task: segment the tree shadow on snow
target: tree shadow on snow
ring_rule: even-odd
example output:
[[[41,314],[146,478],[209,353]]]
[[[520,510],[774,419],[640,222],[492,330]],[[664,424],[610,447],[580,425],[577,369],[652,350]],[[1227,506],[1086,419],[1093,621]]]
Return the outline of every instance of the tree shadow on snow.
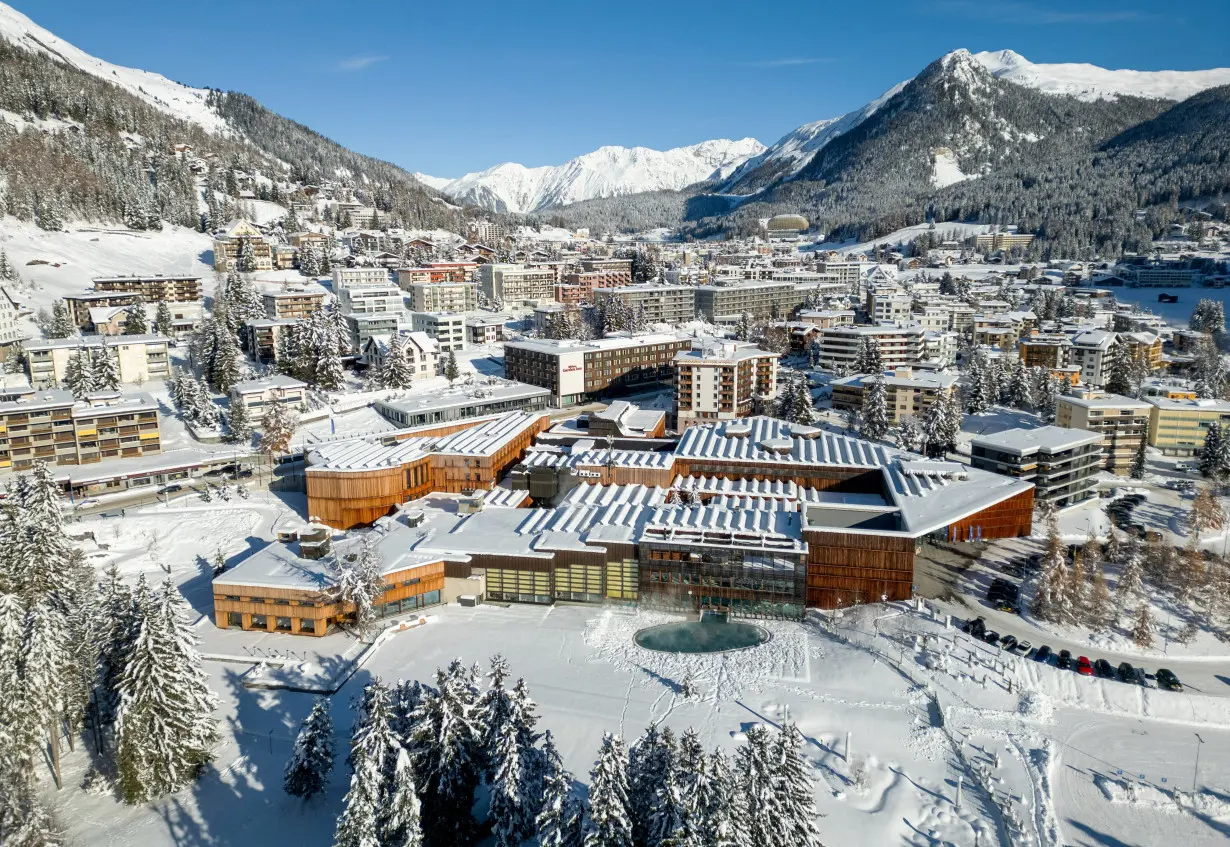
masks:
[[[1074,830],[1084,834],[1085,839],[1074,843],[1073,847],[1092,847],[1096,845],[1100,847],[1136,847],[1134,845],[1099,831],[1085,824],[1068,818],[1067,824]]]

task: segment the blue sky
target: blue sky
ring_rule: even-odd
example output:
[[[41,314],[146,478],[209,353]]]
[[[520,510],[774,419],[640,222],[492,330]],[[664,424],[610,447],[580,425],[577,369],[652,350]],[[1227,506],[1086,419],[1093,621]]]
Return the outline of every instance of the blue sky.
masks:
[[[849,112],[952,49],[1013,49],[1035,62],[1086,62],[1114,68],[1187,70],[1230,65],[1230,0],[903,0],[738,2],[678,0],[603,2],[420,2],[416,0],[213,0],[200,4],[168,0],[12,0],[15,7],[66,40],[105,60],[158,72],[187,84],[238,90],[354,149],[438,176],[456,176],[504,161],[552,165],[607,144],[668,148],[713,138],[754,136],[767,145],[800,124]]]

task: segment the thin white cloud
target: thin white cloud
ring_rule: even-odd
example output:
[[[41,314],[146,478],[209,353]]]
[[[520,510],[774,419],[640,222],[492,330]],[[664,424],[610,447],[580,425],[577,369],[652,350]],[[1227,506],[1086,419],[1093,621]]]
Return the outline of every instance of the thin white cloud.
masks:
[[[826,57],[792,57],[790,58],[783,58],[749,61],[739,62],[738,64],[745,67],[771,68],[797,66],[831,62],[833,59]]]
[[[337,62],[336,67],[339,71],[352,72],[361,70],[388,59],[389,57],[385,55],[360,55],[341,60]]]
[[[1149,20],[1154,16],[1132,9],[1080,10],[1056,8],[1022,0],[1003,0],[997,3],[986,0],[945,0],[940,5],[944,10],[960,13],[983,19],[999,20],[1007,23],[1045,25],[1080,24],[1108,24],[1138,22]]]

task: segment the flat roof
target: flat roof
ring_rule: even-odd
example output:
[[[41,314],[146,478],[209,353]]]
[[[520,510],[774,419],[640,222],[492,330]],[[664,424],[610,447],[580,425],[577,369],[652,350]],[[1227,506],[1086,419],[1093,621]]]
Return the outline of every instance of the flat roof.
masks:
[[[1034,429],[1015,428],[1002,431],[991,435],[979,436],[972,439],[972,445],[991,447],[996,449],[1023,455],[1039,451],[1053,452],[1093,443],[1099,443],[1102,439],[1101,434],[1086,430],[1054,426],[1045,426]]]
[[[467,387],[422,392],[404,397],[396,397],[379,401],[375,404],[378,409],[383,408],[410,415],[439,410],[469,406],[479,407],[509,401],[539,397],[548,398],[552,396],[550,389],[514,381],[509,381],[498,385]]]
[[[1099,394],[1095,396],[1081,396],[1073,394],[1071,395],[1061,395],[1057,397],[1057,402],[1070,405],[1093,409],[1125,408],[1136,409],[1149,409],[1149,404],[1144,401],[1116,394]]]
[[[103,336],[75,336],[66,338],[31,341],[24,345],[27,351],[88,347],[123,347],[129,345],[146,345],[158,343],[168,343],[169,337],[155,334],[135,334],[133,335]]]

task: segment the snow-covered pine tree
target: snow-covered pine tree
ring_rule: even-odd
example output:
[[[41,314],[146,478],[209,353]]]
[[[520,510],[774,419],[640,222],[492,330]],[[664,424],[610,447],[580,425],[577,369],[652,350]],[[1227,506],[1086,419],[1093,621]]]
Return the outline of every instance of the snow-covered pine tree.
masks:
[[[1199,489],[1191,505],[1189,521],[1193,529],[1197,534],[1209,530],[1222,528],[1226,520],[1226,515],[1222,510],[1220,504],[1211,487],[1205,486]]]
[[[141,335],[149,333],[149,318],[143,301],[139,299],[128,308],[124,328],[124,335]]]
[[[384,847],[380,823],[382,811],[382,794],[383,776],[377,764],[364,756],[355,761],[349,788],[344,799],[344,809],[339,819],[333,842],[334,847]]]
[[[40,802],[37,789],[27,774],[18,767],[0,764],[0,843],[8,847],[58,847],[65,843],[57,826],[49,811]]]
[[[1225,428],[1218,422],[1214,421],[1209,423],[1203,443],[1198,465],[1201,475],[1208,479],[1219,481],[1223,480],[1230,472],[1230,439]]]
[[[867,375],[880,374],[885,370],[878,342],[872,336],[863,336],[860,340],[856,355],[855,368],[857,373]]]
[[[1112,346],[1109,352],[1104,383],[1105,390],[1109,393],[1125,396],[1133,396],[1135,391],[1133,380],[1134,367],[1129,345],[1122,339],[1118,339]]]
[[[52,306],[52,312],[51,321],[46,331],[48,337],[54,339],[67,338],[77,335],[77,327],[73,322],[68,308],[64,300],[56,300]]]
[[[1051,622],[1069,622],[1072,607],[1069,592],[1069,577],[1066,551],[1059,534],[1057,519],[1052,513],[1049,523],[1046,547],[1043,555],[1035,589],[1031,612],[1040,619]]]
[[[583,839],[583,828],[584,812],[580,799],[572,788],[573,776],[564,768],[562,760],[554,744],[551,734],[548,730],[544,734],[541,755],[543,775],[543,788],[541,808],[536,820],[536,830],[540,847],[581,847]]]
[[[399,748],[393,768],[391,786],[384,807],[381,823],[381,847],[421,847],[424,843],[421,818],[421,804],[414,779],[414,769],[406,749]]]
[[[1123,549],[1123,566],[1115,590],[1116,601],[1121,609],[1126,608],[1136,600],[1142,586],[1143,556],[1139,541],[1131,537]]]
[[[804,739],[796,724],[786,719],[782,725],[777,741],[775,753],[777,760],[777,783],[782,810],[785,841],[781,842],[782,847],[821,847],[814,822],[818,815],[815,805],[814,780],[810,766],[803,754]]]
[[[864,384],[860,434],[863,438],[874,441],[882,440],[887,434],[889,426],[887,402],[887,392],[882,377],[877,377]]]
[[[508,663],[502,655],[496,654],[490,658],[490,670],[487,675],[488,687],[483,692],[478,702],[478,718],[484,730],[482,745],[486,761],[486,775],[488,779],[493,777],[496,764],[496,749],[503,730],[512,713],[511,696],[505,685],[508,677]]]
[[[346,553],[336,552],[330,560],[330,569],[334,584],[332,592],[342,603],[354,605],[355,627],[361,637],[368,638],[373,634],[378,617],[376,605],[382,598],[386,586],[383,577],[384,563],[371,534],[363,534],[352,551],[348,548]]]
[[[174,331],[173,316],[170,307],[166,301],[160,301],[157,306],[153,326],[154,333],[167,337],[172,337]]]
[[[1017,358],[1008,381],[1007,391],[1008,395],[1008,403],[1015,408],[1026,410],[1032,410],[1034,404],[1028,371],[1022,359]]]
[[[912,452],[918,452],[922,441],[923,433],[918,421],[914,416],[907,416],[900,421],[895,433],[895,443],[901,449]]]
[[[510,698],[510,711],[495,740],[494,761],[490,813],[497,847],[514,847],[532,835],[542,796],[542,765],[539,752],[535,745],[540,735],[534,731],[537,719],[523,679],[519,679]]]
[[[250,238],[242,238],[237,258],[238,270],[244,273],[250,273],[257,270],[254,248]]]
[[[786,798],[782,796],[778,779],[779,770],[769,730],[761,724],[755,724],[746,731],[746,738],[736,754],[735,763],[740,799],[736,829],[741,843],[747,847],[778,847],[789,842],[789,831],[785,811]]]
[[[590,773],[589,806],[589,816],[586,824],[584,842],[585,847],[633,847],[634,841],[629,795],[628,768],[628,755],[622,740],[619,736],[605,732],[596,763]]]
[[[379,382],[384,388],[393,389],[405,389],[411,387],[416,375],[413,363],[408,353],[407,346],[410,342],[403,336],[395,332],[389,339],[388,346],[379,374]]]
[[[964,391],[966,412],[970,414],[977,414],[987,411],[998,398],[990,394],[991,383],[986,355],[980,350],[976,350],[973,354],[964,375]]]
[[[465,843],[474,827],[471,811],[476,788],[481,777],[483,729],[478,711],[478,692],[473,673],[457,659],[447,668],[436,672],[436,690],[425,695],[414,715],[415,725],[412,740],[419,794],[423,801],[423,829],[429,843],[438,844]]]
[[[1211,339],[1206,338],[1196,351],[1193,369],[1194,381],[1194,389],[1199,397],[1215,399],[1222,397],[1226,383],[1226,368],[1220,352]]]
[[[242,362],[243,358],[239,343],[234,331],[228,323],[228,312],[217,308],[212,326],[213,333],[212,354],[205,372],[208,383],[213,390],[226,394],[242,377]],[[216,314],[221,311],[221,315]]]
[[[941,457],[956,449],[958,436],[963,416],[962,408],[954,393],[941,394],[929,407],[924,418],[922,429],[923,436],[922,441],[926,454],[933,457]]]
[[[102,345],[96,348],[90,348],[95,387],[95,391],[118,391],[121,381],[118,359],[118,354],[113,351],[104,338]]]
[[[115,754],[119,785],[124,801],[134,805],[170,793],[187,785],[210,758],[210,750],[217,736],[212,714],[217,700],[208,687],[181,596],[168,579],[156,596],[151,596],[141,577],[134,595],[140,618],[117,685],[118,703],[115,722],[116,743]]]
[[[1140,605],[1134,617],[1134,622],[1131,637],[1135,645],[1142,648],[1148,648],[1152,646],[1154,638],[1153,627],[1153,621],[1149,603],[1146,599]]]
[[[315,247],[306,247],[299,251],[299,270],[302,275],[316,280],[321,274],[320,267],[320,253]]]
[[[320,698],[302,723],[291,755],[284,772],[284,788],[287,793],[306,800],[322,792],[326,788],[328,776],[332,769],[334,758],[333,729],[328,698]]]
[[[76,349],[70,355],[65,370],[64,384],[76,399],[82,399],[96,390],[96,380],[94,370],[94,358],[88,348],[82,347]]]
[[[284,454],[289,448],[298,422],[297,416],[282,403],[275,403],[270,406],[263,417],[261,423],[262,431],[258,449],[270,455]]]
[[[246,403],[241,400],[236,403],[233,399],[229,406],[227,423],[228,429],[226,437],[227,442],[249,445],[251,441],[253,430]]]
[[[645,843],[649,840],[650,820],[654,813],[657,789],[664,784],[668,773],[674,769],[677,752],[673,734],[668,727],[660,731],[656,725],[651,725],[629,752],[628,776],[630,809],[634,835],[638,843]]]
[[[1045,368],[1034,368],[1037,377],[1038,387],[1034,394],[1036,401],[1038,414],[1046,423],[1053,423],[1056,417],[1058,401],[1060,394],[1060,388],[1059,381]]]
[[[707,776],[702,795],[697,805],[698,810],[702,818],[701,843],[710,847],[735,847],[739,842],[736,829],[737,822],[741,817],[740,809],[744,799],[736,793],[736,786],[729,762],[720,747],[711,752],[708,759]]]

